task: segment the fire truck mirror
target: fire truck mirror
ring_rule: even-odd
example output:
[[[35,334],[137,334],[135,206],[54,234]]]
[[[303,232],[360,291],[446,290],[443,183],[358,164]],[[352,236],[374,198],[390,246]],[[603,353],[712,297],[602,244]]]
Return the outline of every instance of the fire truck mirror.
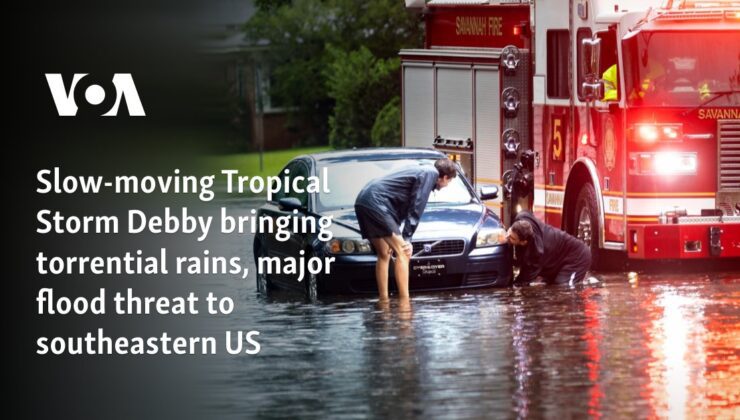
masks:
[[[580,65],[583,65],[583,73],[587,84],[588,83],[593,83],[599,79],[599,64],[601,40],[598,38],[584,38],[580,47],[582,49],[581,54],[583,61]]]
[[[583,95],[586,100],[590,102],[599,99],[603,98],[604,94],[604,82],[601,80],[597,80],[592,83],[584,82],[582,86]]]

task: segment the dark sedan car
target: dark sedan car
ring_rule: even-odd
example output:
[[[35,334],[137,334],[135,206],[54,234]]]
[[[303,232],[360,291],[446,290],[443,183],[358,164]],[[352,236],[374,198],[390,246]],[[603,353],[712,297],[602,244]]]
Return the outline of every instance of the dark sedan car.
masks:
[[[258,210],[258,217],[278,218],[288,216],[307,218],[333,217],[330,229],[334,237],[328,241],[321,241],[317,234],[293,234],[288,240],[278,241],[274,235],[264,234],[256,236],[254,244],[255,261],[261,257],[335,257],[330,273],[308,274],[299,282],[296,275],[257,274],[257,284],[260,291],[276,286],[300,290],[312,298],[324,293],[377,293],[374,270],[376,258],[369,242],[361,238],[354,209],[355,198],[366,183],[373,179],[411,165],[433,165],[434,161],[445,156],[440,152],[422,149],[384,148],[331,152],[302,156],[293,159],[281,172],[284,184],[291,181],[291,177],[327,176],[326,180],[329,192],[291,193],[276,197]],[[512,272],[509,246],[498,244],[504,234],[500,219],[484,205],[461,172],[446,188],[432,192],[418,228],[412,239],[413,253],[410,266],[409,285],[411,291],[507,286],[511,284]],[[495,189],[482,197],[486,199],[495,198]],[[394,286],[392,267],[390,285]]]

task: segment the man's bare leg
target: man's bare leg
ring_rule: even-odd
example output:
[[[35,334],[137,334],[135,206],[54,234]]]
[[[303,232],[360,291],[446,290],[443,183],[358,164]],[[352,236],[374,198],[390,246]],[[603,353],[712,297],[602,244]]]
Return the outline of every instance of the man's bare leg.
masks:
[[[406,243],[400,235],[394,234],[392,236],[382,238],[394,252],[396,257],[394,265],[395,280],[400,298],[409,298],[409,266],[411,253],[409,249],[406,248]]]
[[[388,300],[389,296],[388,291],[388,281],[391,250],[384,238],[373,238],[371,241],[376,251],[377,259],[375,270],[375,274],[380,300]]]

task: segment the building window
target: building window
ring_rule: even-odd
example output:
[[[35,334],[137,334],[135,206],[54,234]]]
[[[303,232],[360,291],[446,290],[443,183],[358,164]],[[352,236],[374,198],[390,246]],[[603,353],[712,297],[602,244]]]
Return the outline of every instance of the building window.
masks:
[[[547,93],[549,98],[560,99],[570,99],[568,77],[568,62],[570,55],[569,46],[569,34],[568,30],[553,30],[547,32]]]
[[[270,68],[270,67],[264,64],[257,64],[255,67],[255,92],[257,93],[255,96],[255,106],[258,110],[261,104],[264,113],[277,112],[283,112],[284,110],[281,102],[275,96],[271,94],[271,88],[274,82],[274,77]]]
[[[576,48],[577,54],[577,82],[576,89],[579,101],[584,101],[583,90],[583,83],[585,82],[584,67],[585,65],[582,54],[582,41],[585,39],[589,39],[593,36],[590,28],[579,28],[577,32]]]
[[[245,88],[244,83],[244,66],[242,62],[237,63],[236,80],[236,88],[239,101],[241,102],[245,98],[244,91]]]

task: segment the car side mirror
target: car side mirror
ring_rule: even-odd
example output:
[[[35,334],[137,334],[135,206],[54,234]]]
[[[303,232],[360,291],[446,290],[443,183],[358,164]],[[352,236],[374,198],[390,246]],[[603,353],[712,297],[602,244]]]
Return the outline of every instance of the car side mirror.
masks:
[[[288,211],[299,210],[303,209],[304,207],[299,199],[294,197],[285,197],[280,199],[278,203],[280,210],[284,211]]]
[[[497,186],[489,185],[491,186],[483,186],[479,188],[479,196],[482,201],[494,199],[498,197],[499,190]]]

